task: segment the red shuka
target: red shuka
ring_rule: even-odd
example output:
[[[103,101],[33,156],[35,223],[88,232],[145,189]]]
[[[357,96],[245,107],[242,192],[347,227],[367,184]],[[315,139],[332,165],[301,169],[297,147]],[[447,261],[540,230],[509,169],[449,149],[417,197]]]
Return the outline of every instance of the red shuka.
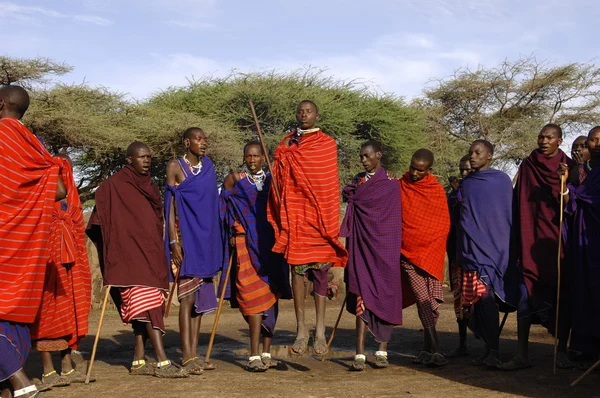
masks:
[[[292,134],[286,136],[276,149],[273,174],[281,195],[281,204],[277,199],[273,190],[271,190],[272,205],[268,209],[268,219],[275,231],[276,242],[272,250],[277,253],[283,253],[289,264],[298,265],[319,262],[332,262],[334,266],[345,266],[347,259],[347,251],[339,240],[339,224],[340,206],[339,181],[337,159],[337,145],[335,140],[321,131],[303,135],[299,144],[285,145],[284,143]]]
[[[12,118],[2,118],[0,124],[0,201],[0,320],[21,323],[32,323],[36,316],[42,298],[46,265],[50,252],[49,238],[60,166],[43,145],[21,122]]]
[[[80,200],[70,167],[66,159],[59,159],[63,161],[62,176],[67,188],[66,209],[61,208],[61,202],[56,202],[51,229],[50,242],[51,246],[44,287],[44,293],[39,311],[31,330],[31,340],[38,340],[64,338],[67,342],[70,348],[76,349],[80,339],[86,336],[88,329],[88,318],[91,302],[91,276],[85,242],[85,227]]]

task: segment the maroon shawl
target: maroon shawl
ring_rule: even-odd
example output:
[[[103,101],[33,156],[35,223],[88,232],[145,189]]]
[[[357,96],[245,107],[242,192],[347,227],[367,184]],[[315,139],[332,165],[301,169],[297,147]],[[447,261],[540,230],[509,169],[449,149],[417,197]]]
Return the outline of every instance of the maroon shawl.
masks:
[[[551,303],[556,289],[557,277],[557,257],[559,230],[559,206],[560,182],[557,172],[560,163],[567,163],[571,167],[573,162],[560,148],[555,156],[550,157],[535,150],[524,160],[519,169],[519,175],[515,188],[516,219],[514,225],[518,225],[517,232],[520,237],[520,266],[529,297],[529,303],[536,307],[544,302]]]
[[[88,224],[86,233],[97,246],[101,260],[105,285],[122,286],[145,286],[168,290],[168,266],[163,244],[163,209],[159,189],[152,181],[149,175],[141,175],[131,166],[127,166],[103,183],[96,192],[96,206]]]

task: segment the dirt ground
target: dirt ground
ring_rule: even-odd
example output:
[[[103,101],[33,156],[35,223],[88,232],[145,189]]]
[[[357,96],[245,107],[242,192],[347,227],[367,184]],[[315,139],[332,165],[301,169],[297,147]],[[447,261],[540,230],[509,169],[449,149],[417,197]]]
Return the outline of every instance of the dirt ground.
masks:
[[[411,361],[421,348],[423,337],[415,306],[404,310],[404,326],[395,328],[389,351],[390,368],[384,369],[367,368],[363,373],[348,372],[354,353],[354,317],[344,312],[329,358],[323,362],[313,356],[293,357],[288,354],[288,347],[294,340],[295,321],[292,302],[286,301],[281,304],[277,335],[274,340],[273,354],[281,362],[278,368],[257,374],[246,372],[248,334],[246,325],[238,310],[225,308],[221,316],[212,358],[217,369],[200,376],[194,376],[181,380],[167,380],[144,376],[129,376],[127,368],[131,361],[133,350],[133,337],[129,327],[123,326],[114,309],[109,311],[105,319],[93,372],[99,381],[86,385],[79,384],[53,390],[45,393],[46,398],[63,397],[200,397],[391,397],[406,396],[429,397],[514,397],[518,396],[539,397],[600,397],[600,372],[594,372],[573,389],[568,385],[582,374],[583,370],[559,370],[556,376],[552,375],[553,339],[539,326],[532,327],[530,354],[534,367],[520,372],[510,373],[473,367],[468,362],[484,350],[482,342],[469,335],[470,356],[452,360],[445,368],[431,369],[418,365],[412,365]],[[442,306],[438,329],[443,347],[449,352],[455,347],[458,339],[455,319],[450,301],[451,297],[447,295],[447,303]],[[168,355],[172,360],[180,361],[178,328],[176,311],[166,320],[167,332],[165,339]],[[511,313],[503,331],[501,343],[502,360],[508,360],[516,350],[516,317]],[[214,320],[214,313],[203,318],[200,352],[204,352]],[[327,316],[328,336],[336,319],[342,299],[328,301]],[[30,377],[40,377],[41,370],[38,353],[33,352],[26,368]],[[85,358],[89,358],[94,338],[90,334],[80,348]],[[95,334],[100,312],[94,309],[90,319],[90,329]],[[307,321],[314,323],[314,308],[310,296],[307,300]],[[377,346],[370,336],[368,343],[368,351],[372,356]],[[148,344],[147,353],[152,360],[152,349]]]

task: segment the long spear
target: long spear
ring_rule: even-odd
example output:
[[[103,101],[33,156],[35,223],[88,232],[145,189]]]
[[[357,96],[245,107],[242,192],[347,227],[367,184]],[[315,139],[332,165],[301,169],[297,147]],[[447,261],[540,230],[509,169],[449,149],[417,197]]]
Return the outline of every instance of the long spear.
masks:
[[[252,100],[249,100],[249,103],[256,128],[260,142],[263,153],[264,153],[268,168],[271,175],[272,180],[272,184],[279,203],[281,203],[281,198],[279,188],[275,178],[264,140],[261,128],[256,114],[254,105]]]
[[[560,198],[559,219],[558,242],[557,267],[557,289],[556,310],[555,331],[554,354],[553,372],[555,376],[557,372],[558,339],[559,331],[559,313],[560,301],[561,279],[561,259],[562,237],[562,230],[564,207],[563,209],[564,199],[563,191],[565,183],[565,175],[560,175]]]

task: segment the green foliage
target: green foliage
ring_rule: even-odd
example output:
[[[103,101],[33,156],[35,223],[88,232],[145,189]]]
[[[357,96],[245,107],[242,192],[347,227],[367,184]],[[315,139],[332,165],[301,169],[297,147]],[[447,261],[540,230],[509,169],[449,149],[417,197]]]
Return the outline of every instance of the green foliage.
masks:
[[[58,63],[48,58],[39,57],[32,59],[24,59],[5,56],[0,56],[0,84],[5,85],[16,83],[27,88],[31,89],[33,84],[48,83],[47,75],[62,75],[69,72],[74,68],[63,63]]]

